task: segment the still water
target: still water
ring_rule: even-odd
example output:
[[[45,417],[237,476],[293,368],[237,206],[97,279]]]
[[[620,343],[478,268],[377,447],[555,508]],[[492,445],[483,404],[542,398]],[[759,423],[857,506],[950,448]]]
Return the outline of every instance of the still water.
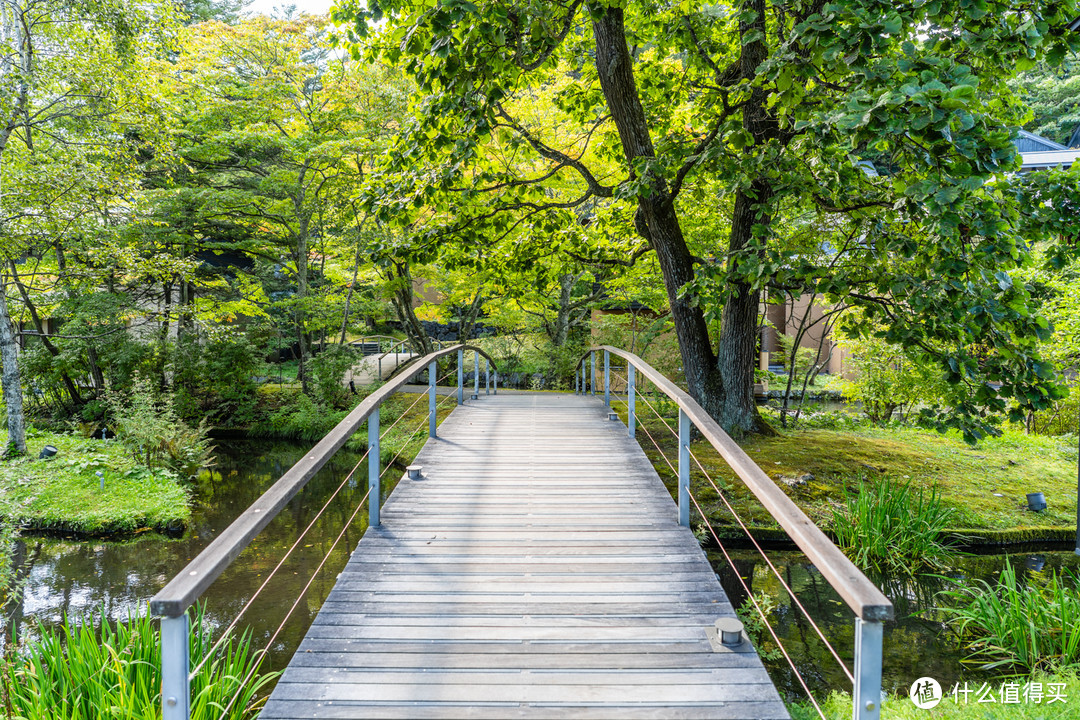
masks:
[[[3,615],[13,618],[4,629],[7,635],[36,636],[38,626],[59,623],[65,614],[119,620],[146,610],[148,600],[311,447],[300,443],[219,441],[215,466],[193,486],[193,515],[187,530],[179,540],[148,532],[126,542],[81,541],[39,537],[22,538],[16,553],[28,572],[23,592]],[[366,506],[346,529],[346,524],[367,489],[367,463],[356,466],[361,454],[342,449],[252,543],[204,595],[208,621],[214,629],[226,627],[353,468],[357,471],[317,521],[302,543],[247,612],[240,627],[250,627],[256,648],[264,647],[324,556],[330,557],[276,639],[264,667],[275,670],[284,666],[309,626],[367,526]],[[400,475],[391,469],[383,480]],[[330,549],[344,527],[339,544]]]
[[[218,444],[215,467],[193,487],[193,517],[183,538],[173,539],[151,532],[125,542],[79,541],[40,537],[23,537],[15,554],[28,572],[22,593],[5,610],[7,636],[35,637],[38,625],[56,625],[65,614],[120,620],[145,609],[150,598],[211,540],[308,450],[308,444],[273,442],[223,441]],[[225,628],[354,467],[356,472],[315,523],[307,537],[246,614],[241,627],[251,628],[256,648],[264,648],[324,556],[329,559],[272,645],[265,668],[280,669],[288,662],[367,526],[366,506],[347,528],[346,523],[366,491],[367,465],[357,463],[361,454],[343,450],[317,475],[204,595],[207,617],[213,629]],[[905,693],[916,678],[930,674],[944,686],[984,678],[977,669],[965,667],[955,640],[934,610],[936,594],[952,581],[996,580],[1006,554],[961,556],[943,576],[914,579],[872,578],[895,603],[896,620],[885,625],[884,690]],[[851,690],[840,668],[755,550],[732,550],[735,567],[753,594],[764,593],[771,607],[770,620],[814,694],[821,698],[832,690]],[[853,654],[853,614],[800,552],[768,549],[771,560],[850,668]],[[1080,569],[1080,559],[1069,548],[1014,551],[1009,557],[1021,576],[1063,568]],[[805,695],[785,659],[766,659],[770,674],[788,701]],[[743,605],[747,595],[728,562],[717,551],[709,557],[735,607]],[[401,472],[391,469],[383,481],[386,494]]]
[[[1024,582],[1034,574],[1067,568],[1074,572],[1080,570],[1080,559],[1069,545],[1061,545],[1055,549],[1037,548],[961,556],[939,575],[923,575],[916,578],[870,577],[895,605],[895,620],[885,624],[884,643],[883,691],[906,696],[913,681],[924,676],[934,677],[947,691],[957,682],[981,683],[1001,675],[986,672],[962,661],[964,655],[944,618],[933,609],[946,601],[937,595],[941,590],[984,580],[994,586],[1007,557],[1017,572],[1018,582]],[[729,550],[735,570],[719,551],[708,555],[736,609],[745,602],[748,594],[736,577],[736,569],[752,593],[765,595],[771,608],[768,618],[816,698],[824,698],[831,690],[851,691],[851,685],[833,657],[756,550]],[[812,564],[800,552],[765,550],[778,571],[850,669],[853,657],[854,615]],[[805,693],[783,656],[765,660],[771,676],[787,700],[805,698]],[[763,643],[754,638],[759,647],[776,648],[767,630],[762,630]]]

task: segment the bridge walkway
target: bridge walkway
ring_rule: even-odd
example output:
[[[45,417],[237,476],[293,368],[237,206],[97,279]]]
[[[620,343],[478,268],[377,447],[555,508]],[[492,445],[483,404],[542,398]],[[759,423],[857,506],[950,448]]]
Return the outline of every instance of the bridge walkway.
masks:
[[[693,718],[767,720],[789,717],[754,648],[747,642],[731,648],[715,641],[714,621],[735,614],[691,531],[678,525],[677,507],[643,452],[620,422],[611,422],[599,397],[538,393],[486,396],[457,408],[414,460],[424,468],[421,480],[402,479],[382,509],[382,525],[368,529],[262,712],[262,720],[294,718]]]

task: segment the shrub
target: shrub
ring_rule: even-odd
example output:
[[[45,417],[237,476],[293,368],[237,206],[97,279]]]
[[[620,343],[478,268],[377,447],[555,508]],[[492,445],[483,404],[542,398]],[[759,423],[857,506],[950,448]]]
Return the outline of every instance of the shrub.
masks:
[[[329,345],[311,359],[310,364],[312,380],[312,391],[315,401],[328,407],[345,408],[348,404],[351,393],[343,383],[344,375],[360,360],[358,355],[351,347],[340,345]]]
[[[942,591],[942,596],[949,598],[953,606],[939,609],[948,616],[969,653],[968,661],[981,663],[984,668],[1006,667],[1028,671],[1039,669],[1046,670],[1080,666],[1080,592],[1077,588],[1079,576],[1067,570],[1050,572],[1049,576],[1038,574],[1027,585],[1020,582],[1012,565],[1007,560],[995,588],[980,579],[974,587],[959,586],[955,589]]]
[[[139,615],[115,626],[104,620],[99,633],[91,622],[73,623],[69,616],[58,630],[39,626],[40,640],[30,642],[4,669],[2,680],[10,720],[53,720],[57,718],[122,718],[129,720],[161,718],[160,634],[149,616]],[[254,720],[263,701],[255,697],[278,673],[255,673],[258,657],[252,650],[249,634],[223,642],[191,681],[192,697],[191,714],[192,720]],[[192,620],[190,659],[194,668],[209,654],[213,641],[200,608]],[[237,699],[224,717],[221,711],[236,694]],[[249,673],[253,676],[245,686],[240,683]]]
[[[173,386],[174,392],[173,405],[181,418],[198,419],[220,424],[242,424],[252,416],[256,402],[256,376],[265,370],[265,365],[254,345],[242,336],[232,338],[213,340],[204,344],[193,338],[182,341],[175,349]]]
[[[209,429],[203,420],[195,427],[188,426],[178,416],[169,401],[156,401],[145,378],[137,378],[128,396],[113,392],[106,395],[118,439],[137,462],[151,468],[164,468],[172,471],[182,478],[190,478],[213,463],[212,454],[214,449],[208,437]]]
[[[941,568],[955,552],[938,540],[954,515],[954,510],[943,506],[935,487],[927,493],[922,489],[913,490],[910,483],[899,485],[887,479],[875,487],[860,483],[857,495],[851,497],[846,490],[844,507],[833,509],[832,528],[838,545],[862,569],[911,574],[922,568]]]

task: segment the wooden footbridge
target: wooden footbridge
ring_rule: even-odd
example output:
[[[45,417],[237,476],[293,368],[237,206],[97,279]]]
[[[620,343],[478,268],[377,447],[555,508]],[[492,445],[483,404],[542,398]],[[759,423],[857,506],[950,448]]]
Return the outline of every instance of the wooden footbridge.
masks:
[[[582,390],[596,391],[596,355],[578,379],[578,393],[480,394],[480,352],[476,353],[473,401],[464,402],[462,345],[428,355],[371,396],[155,597],[151,609],[163,617],[163,719],[189,718],[187,607],[364,421],[377,459],[380,402],[426,368],[429,376],[430,439],[384,505],[379,501],[379,462],[370,463],[369,527],[260,715],[264,720],[323,718],[788,718],[786,710],[689,527],[689,460],[680,457],[680,503],[676,505],[634,437],[634,371],[642,372],[680,405],[680,455],[688,454],[691,421],[736,465],[753,464],[694,403],[691,399],[635,356],[606,348],[605,371],[612,352],[628,360],[630,409],[629,425],[611,421],[606,402]],[[743,467],[756,493],[857,612],[855,718],[877,718],[880,699],[881,621],[891,615],[891,605],[756,467]],[[435,360],[457,352],[459,406],[435,428]]]

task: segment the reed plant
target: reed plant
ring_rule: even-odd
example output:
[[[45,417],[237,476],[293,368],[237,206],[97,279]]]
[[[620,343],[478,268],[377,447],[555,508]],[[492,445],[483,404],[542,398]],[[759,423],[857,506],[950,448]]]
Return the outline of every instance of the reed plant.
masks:
[[[977,663],[987,669],[1006,667],[1014,671],[1051,670],[1080,667],[1080,593],[1077,575],[1067,570],[1031,574],[1026,582],[1021,581],[1007,559],[996,586],[981,580],[972,585],[942,591],[941,595],[949,600],[948,606],[939,608],[948,618],[969,653],[966,662]]]
[[[954,510],[944,506],[936,489],[913,489],[910,482],[903,485],[887,479],[875,486],[860,481],[857,494],[852,495],[845,490],[843,506],[833,509],[832,528],[837,544],[863,570],[910,575],[918,571],[942,569],[957,551],[940,541],[954,514]]]
[[[9,720],[152,720],[161,718],[160,635],[157,622],[143,613],[122,623],[100,622],[100,630],[87,618],[78,623],[67,617],[61,627],[53,629],[39,626],[40,639],[28,643],[15,657],[7,659],[2,675],[3,708]],[[248,633],[222,643],[191,680],[192,697],[191,716],[194,720],[254,720],[263,702],[259,692],[276,678],[276,673],[257,673],[258,656],[252,649]],[[192,619],[190,657],[193,668],[211,653],[213,640],[200,608]]]

